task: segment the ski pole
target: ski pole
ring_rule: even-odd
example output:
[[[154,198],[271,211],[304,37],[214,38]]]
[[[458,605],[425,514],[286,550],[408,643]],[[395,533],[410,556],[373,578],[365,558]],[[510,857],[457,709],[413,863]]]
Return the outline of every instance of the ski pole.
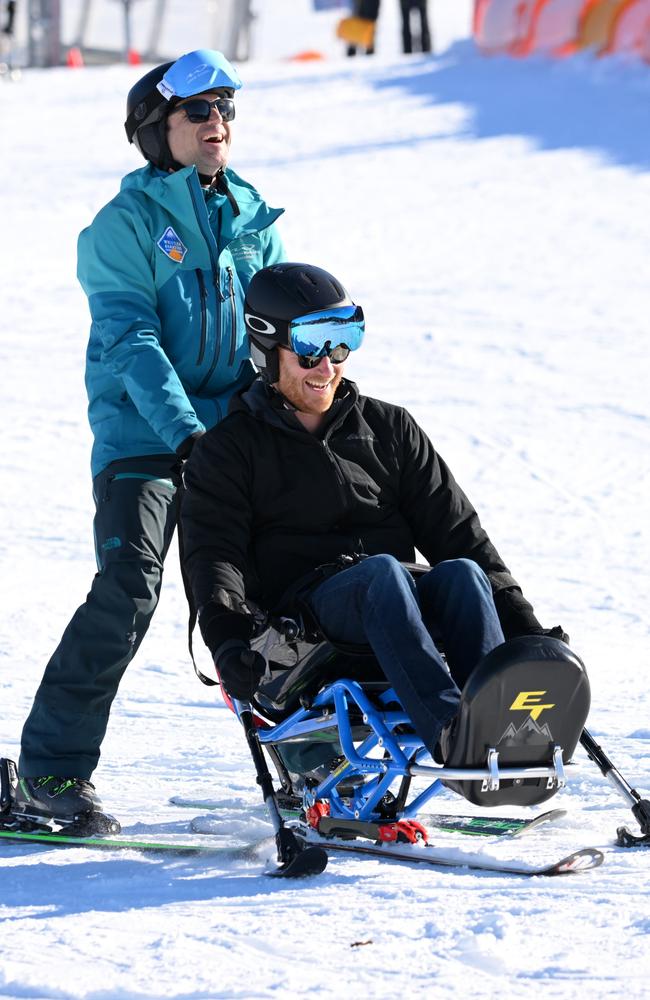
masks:
[[[315,846],[304,846],[296,837],[292,830],[286,826],[279,810],[271,776],[263,752],[255,724],[250,704],[233,699],[233,705],[243,727],[257,776],[256,780],[259,785],[273,825],[278,852],[279,867],[269,874],[279,877],[298,877],[319,874],[325,869],[328,859],[327,854],[322,848]]]
[[[642,836],[633,835],[627,827],[617,828],[617,842],[619,846],[629,847],[644,843],[650,844],[650,801],[642,798],[638,791],[629,785],[588,731],[584,729],[580,738],[580,742],[590,759],[597,765],[604,777],[608,779],[631,807],[633,814],[641,829]]]

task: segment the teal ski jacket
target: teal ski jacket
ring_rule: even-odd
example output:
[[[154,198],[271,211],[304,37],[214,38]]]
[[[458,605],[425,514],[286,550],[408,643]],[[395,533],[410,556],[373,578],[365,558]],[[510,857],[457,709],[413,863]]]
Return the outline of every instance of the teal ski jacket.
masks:
[[[229,192],[202,189],[194,166],[168,174],[148,164],[124,177],[119,194],[100,211],[90,226],[80,233],[78,245],[78,277],[87,296],[92,320],[86,360],[86,385],[89,401],[89,419],[94,438],[91,464],[94,477],[114,460],[136,456],[172,453],[192,434],[212,427],[226,414],[231,394],[253,379],[243,316],[244,296],[251,278],[260,268],[286,259],[274,222],[284,210],[269,208],[253,187],[228,168],[224,174]]]

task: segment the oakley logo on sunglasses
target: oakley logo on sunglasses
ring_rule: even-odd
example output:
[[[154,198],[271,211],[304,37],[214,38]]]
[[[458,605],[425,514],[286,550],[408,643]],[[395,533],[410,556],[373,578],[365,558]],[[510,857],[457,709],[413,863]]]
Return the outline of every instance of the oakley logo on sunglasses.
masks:
[[[174,111],[184,111],[191,123],[200,123],[208,121],[210,117],[212,109],[215,108],[223,121],[227,122],[232,121],[235,117],[235,105],[234,100],[230,98],[219,97],[213,100],[201,98],[191,99],[178,106]]]

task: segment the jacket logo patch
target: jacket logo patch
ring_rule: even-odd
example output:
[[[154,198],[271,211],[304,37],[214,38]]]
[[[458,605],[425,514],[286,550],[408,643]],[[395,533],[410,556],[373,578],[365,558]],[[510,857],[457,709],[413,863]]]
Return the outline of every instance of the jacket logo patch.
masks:
[[[171,226],[168,226],[157,242],[157,246],[172,260],[177,263],[182,263],[187,253],[187,249]]]
[[[231,246],[231,254],[242,261],[255,260],[259,252],[259,247],[255,244],[240,243],[239,245]]]

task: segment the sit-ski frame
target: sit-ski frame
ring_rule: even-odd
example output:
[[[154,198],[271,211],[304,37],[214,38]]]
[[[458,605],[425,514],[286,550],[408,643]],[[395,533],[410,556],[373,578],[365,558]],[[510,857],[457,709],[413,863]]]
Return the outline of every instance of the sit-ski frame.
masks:
[[[431,779],[431,784],[408,803],[400,803],[399,816],[412,820],[429,800],[444,790],[443,779],[482,781],[482,791],[496,791],[504,780],[546,779],[548,788],[566,786],[561,747],[556,745],[553,751],[553,764],[546,766],[500,768],[497,749],[489,747],[484,768],[450,768],[443,766],[418,764],[417,759],[429,754],[421,739],[415,733],[399,733],[394,730],[401,726],[413,727],[404,710],[391,710],[390,706],[396,702],[395,692],[390,688],[377,695],[377,700],[387,707],[383,712],[371,700],[359,682],[343,679],[334,682],[316,696],[310,707],[299,709],[288,718],[269,729],[258,729],[261,745],[274,745],[326,729],[337,729],[345,760],[332,774],[316,786],[304,790],[303,801],[306,808],[323,799],[329,800],[331,817],[367,822],[377,818],[380,802],[397,780],[408,783],[415,776]],[[345,793],[341,794],[336,787],[346,778],[359,773],[363,775],[375,775],[357,789],[345,783]],[[353,726],[360,724],[352,721],[351,712],[355,708],[364,726],[370,730],[359,745],[354,744]],[[370,756],[377,748],[385,753],[383,757]]]

